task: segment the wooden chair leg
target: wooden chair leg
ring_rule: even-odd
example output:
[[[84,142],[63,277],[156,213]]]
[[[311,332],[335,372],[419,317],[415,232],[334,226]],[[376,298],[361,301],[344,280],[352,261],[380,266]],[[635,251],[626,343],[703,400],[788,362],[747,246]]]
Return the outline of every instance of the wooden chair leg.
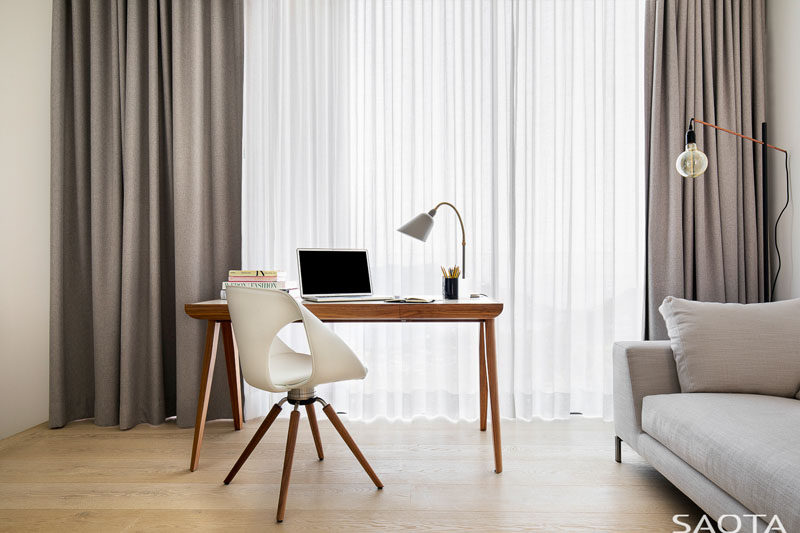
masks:
[[[200,387],[194,432],[192,454],[190,462],[190,471],[196,470],[199,462],[199,455],[203,438],[212,382],[219,336],[220,322],[209,320],[207,326],[204,354]]]
[[[329,419],[358,461],[374,483],[378,489],[382,489],[383,485],[378,477],[367,461],[346,429],[331,405],[327,404],[323,409],[323,411]]]
[[[296,441],[300,415],[296,405],[292,412],[290,418],[281,482],[279,499],[276,519],[279,523],[283,521],[289,484]]]
[[[480,431],[486,431],[487,425],[488,384],[487,383],[486,356],[484,325],[483,320],[479,324],[480,331],[479,340],[479,380],[480,402]]]
[[[278,416],[282,409],[279,403],[276,403],[271,409],[245,449],[225,479],[224,484],[229,484],[249,457],[252,452],[257,446],[269,428]]]
[[[320,461],[324,459],[323,449],[322,447],[318,424],[316,416],[314,404],[312,403],[306,405],[306,409],[311,430],[318,457]]]
[[[615,460],[618,464],[622,462],[622,452],[621,447],[622,441],[620,437],[616,436],[615,437]]]

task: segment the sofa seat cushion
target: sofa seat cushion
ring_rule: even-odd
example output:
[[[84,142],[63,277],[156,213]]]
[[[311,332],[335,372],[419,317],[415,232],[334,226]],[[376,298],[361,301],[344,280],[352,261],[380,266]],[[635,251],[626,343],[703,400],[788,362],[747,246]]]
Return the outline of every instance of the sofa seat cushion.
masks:
[[[777,514],[787,531],[800,531],[800,403],[797,399],[745,394],[710,393],[682,393],[647,396],[643,399],[642,429],[754,513],[767,515],[767,522]]]

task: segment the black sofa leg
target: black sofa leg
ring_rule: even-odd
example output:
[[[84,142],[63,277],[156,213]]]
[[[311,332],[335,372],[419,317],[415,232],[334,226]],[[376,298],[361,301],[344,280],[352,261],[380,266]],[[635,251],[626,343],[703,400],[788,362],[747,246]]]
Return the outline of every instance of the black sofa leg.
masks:
[[[622,440],[617,436],[615,436],[615,460],[618,464],[622,462],[621,448]]]

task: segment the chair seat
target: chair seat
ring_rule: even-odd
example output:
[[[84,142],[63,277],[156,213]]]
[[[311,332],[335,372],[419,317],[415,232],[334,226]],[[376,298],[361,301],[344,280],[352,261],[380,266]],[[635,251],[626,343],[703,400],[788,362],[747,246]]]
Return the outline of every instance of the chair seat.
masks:
[[[277,385],[285,387],[306,381],[312,375],[312,357],[307,354],[303,354],[295,352],[288,352],[286,353],[274,353],[270,355],[270,372],[273,382]]]

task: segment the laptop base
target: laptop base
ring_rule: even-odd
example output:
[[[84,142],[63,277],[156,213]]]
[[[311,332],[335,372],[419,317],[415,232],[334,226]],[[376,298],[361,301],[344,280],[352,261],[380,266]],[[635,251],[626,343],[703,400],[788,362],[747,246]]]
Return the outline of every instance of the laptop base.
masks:
[[[394,299],[396,296],[384,296],[368,295],[366,296],[302,296],[303,300],[319,303],[334,302],[348,302],[371,301],[385,301]]]

